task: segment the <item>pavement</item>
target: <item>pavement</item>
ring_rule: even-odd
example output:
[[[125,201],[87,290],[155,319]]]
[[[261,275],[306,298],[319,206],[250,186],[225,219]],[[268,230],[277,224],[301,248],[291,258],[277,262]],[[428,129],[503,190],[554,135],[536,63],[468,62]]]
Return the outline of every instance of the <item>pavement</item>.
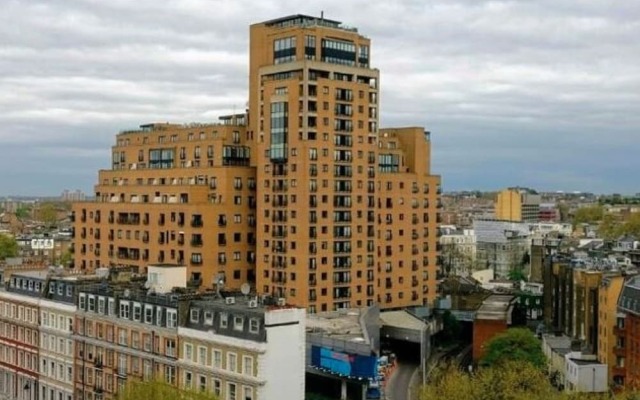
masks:
[[[419,364],[415,364],[403,362],[398,362],[398,363],[394,371],[390,377],[385,389],[385,400],[412,400],[410,397],[410,390],[412,378],[414,377],[417,370],[419,370]]]

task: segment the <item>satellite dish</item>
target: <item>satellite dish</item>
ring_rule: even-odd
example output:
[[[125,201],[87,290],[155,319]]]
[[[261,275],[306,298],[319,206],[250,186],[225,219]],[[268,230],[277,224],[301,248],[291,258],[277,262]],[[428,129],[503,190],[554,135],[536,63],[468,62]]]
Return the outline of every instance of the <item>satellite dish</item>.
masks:
[[[130,291],[129,289],[125,289],[124,292],[124,296],[125,298],[129,298],[130,296]]]
[[[246,296],[247,295],[250,293],[250,285],[247,283],[243,283],[241,286],[241,293]]]

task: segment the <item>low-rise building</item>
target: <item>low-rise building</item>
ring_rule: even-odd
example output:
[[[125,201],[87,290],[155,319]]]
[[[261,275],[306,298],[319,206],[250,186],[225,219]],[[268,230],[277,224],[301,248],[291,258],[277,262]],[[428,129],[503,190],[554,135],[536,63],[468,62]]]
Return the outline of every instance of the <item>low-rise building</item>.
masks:
[[[542,336],[542,349],[548,363],[548,371],[550,378],[552,384],[558,388],[564,388],[566,383],[565,381],[566,363],[565,355],[571,353],[571,340],[568,336],[562,335],[546,334]]]
[[[178,375],[182,386],[189,389],[210,390],[221,399],[240,399],[249,400],[278,398],[295,400],[304,398],[305,352],[304,348],[305,326],[305,310],[260,302],[255,297],[239,296],[220,297],[190,300],[186,309],[187,314],[178,329],[180,344],[178,360]]]
[[[467,276],[475,270],[476,258],[476,237],[473,229],[450,229],[442,230],[441,228],[442,235],[439,240],[441,248],[441,255],[445,274],[452,275]]]
[[[474,230],[476,237],[477,248],[476,250],[477,264],[479,268],[488,268],[493,269],[497,278],[506,278],[512,270],[524,267],[528,262],[530,251],[530,233],[528,224],[516,222],[500,220],[486,220],[474,220]]]
[[[579,352],[571,352],[565,355],[565,379],[566,381],[565,390],[571,392],[602,393],[608,391],[607,376],[607,366],[597,361],[594,355],[585,355]]]
[[[484,356],[486,343],[499,334],[507,330],[512,324],[512,318],[513,312],[516,302],[516,297],[511,295],[503,295],[493,294],[486,298],[476,312],[475,319],[473,325],[473,341],[472,356],[474,361],[478,361]]]

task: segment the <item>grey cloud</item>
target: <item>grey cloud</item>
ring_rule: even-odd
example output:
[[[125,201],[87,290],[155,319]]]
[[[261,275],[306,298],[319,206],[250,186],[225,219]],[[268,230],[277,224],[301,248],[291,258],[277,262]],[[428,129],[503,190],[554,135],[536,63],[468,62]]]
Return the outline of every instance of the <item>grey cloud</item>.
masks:
[[[327,1],[322,2],[223,0],[183,0],[167,2],[152,0],[69,0],[31,1],[5,0],[0,21],[0,168],[23,165],[17,173],[0,176],[0,193],[56,194],[64,188],[80,187],[90,192],[98,168],[107,167],[115,132],[151,121],[191,122],[212,120],[222,114],[244,109],[247,98],[248,26],[252,23],[299,12],[342,20],[373,40],[372,64],[381,70],[381,125],[424,125],[433,132],[434,171],[443,175],[445,189],[488,188],[528,183],[539,188],[636,192],[633,170],[638,170],[636,137],[640,122],[640,43],[640,7],[633,2],[550,0],[483,1],[479,0]]]

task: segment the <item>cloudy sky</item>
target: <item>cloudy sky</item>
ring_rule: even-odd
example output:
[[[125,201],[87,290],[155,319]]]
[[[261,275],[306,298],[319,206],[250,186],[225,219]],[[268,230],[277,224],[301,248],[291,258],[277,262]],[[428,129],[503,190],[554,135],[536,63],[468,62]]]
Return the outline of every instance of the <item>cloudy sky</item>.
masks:
[[[153,121],[208,122],[223,114],[244,109],[247,97],[248,24],[290,14],[303,13],[341,20],[372,39],[372,64],[381,70],[382,107],[381,126],[423,125],[432,131],[434,172],[442,174],[445,190],[497,188],[522,184],[543,190],[575,190],[639,193],[640,143],[640,3],[636,1],[574,0],[517,0],[507,1],[451,0],[338,1],[158,0],[0,0],[0,170],[0,194],[54,195],[66,188],[91,192],[99,168],[109,168],[111,146],[117,131]]]

